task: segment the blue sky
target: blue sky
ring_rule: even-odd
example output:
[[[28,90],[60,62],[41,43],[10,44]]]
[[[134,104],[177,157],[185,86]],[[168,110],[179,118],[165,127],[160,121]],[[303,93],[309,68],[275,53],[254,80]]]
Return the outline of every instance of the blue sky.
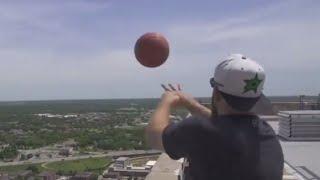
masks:
[[[212,90],[208,82],[213,73],[214,67],[226,56],[232,53],[242,53],[263,65],[267,73],[267,79],[264,92],[268,95],[295,95],[302,94],[315,95],[320,93],[320,57],[319,53],[320,41],[320,1],[314,0],[262,1],[218,1],[206,0],[202,1],[142,0],[76,0],[72,1],[60,0],[17,1],[11,0],[2,0],[0,4],[0,81],[1,87],[0,100],[82,99],[93,98],[126,98],[159,97],[162,92],[159,83],[182,83],[185,91],[196,96],[210,96]],[[163,66],[153,69],[144,68],[135,60],[133,52],[134,43],[139,36],[148,31],[160,32],[166,36],[170,43],[170,57]]]

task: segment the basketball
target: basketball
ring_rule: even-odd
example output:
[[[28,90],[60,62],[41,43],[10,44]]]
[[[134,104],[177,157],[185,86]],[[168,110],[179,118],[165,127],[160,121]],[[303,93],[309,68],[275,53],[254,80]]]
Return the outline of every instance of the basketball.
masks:
[[[157,67],[163,64],[167,59],[169,55],[169,46],[168,42],[163,35],[159,34],[161,33],[150,32],[143,35],[136,42],[134,50],[136,59],[144,66],[152,68]]]

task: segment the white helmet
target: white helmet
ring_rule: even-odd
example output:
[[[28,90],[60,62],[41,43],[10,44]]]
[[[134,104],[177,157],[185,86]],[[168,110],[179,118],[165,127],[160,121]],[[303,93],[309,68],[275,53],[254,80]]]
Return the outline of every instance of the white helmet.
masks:
[[[265,80],[265,74],[264,70],[261,65],[247,57],[240,54],[232,54],[225,60],[218,65],[215,70],[213,82],[215,87],[220,91],[224,93],[238,97],[249,98],[255,98],[259,97],[262,93],[263,87]]]

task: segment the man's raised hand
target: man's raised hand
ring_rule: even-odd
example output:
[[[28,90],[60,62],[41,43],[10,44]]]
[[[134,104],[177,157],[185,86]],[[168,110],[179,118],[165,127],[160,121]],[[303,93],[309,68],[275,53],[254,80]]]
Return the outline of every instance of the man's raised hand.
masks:
[[[196,99],[191,96],[186,94],[181,91],[182,90],[180,84],[177,84],[176,87],[171,84],[168,84],[168,88],[166,85],[162,84],[161,83],[162,88],[166,91],[165,92],[162,97],[162,101],[166,101],[171,103],[169,105],[173,107],[183,107],[187,109],[192,113],[190,114],[197,115],[206,117],[210,117],[211,115],[211,109],[208,108],[200,104]]]

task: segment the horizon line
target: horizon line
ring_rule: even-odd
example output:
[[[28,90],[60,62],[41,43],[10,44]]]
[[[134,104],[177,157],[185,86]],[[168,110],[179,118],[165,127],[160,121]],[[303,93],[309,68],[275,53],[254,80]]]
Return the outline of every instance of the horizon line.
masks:
[[[54,99],[39,99],[21,100],[0,100],[0,103],[13,102],[30,102],[49,101],[85,101],[104,100],[133,100],[152,99],[160,99],[160,97],[136,97],[132,98],[128,97],[119,97],[115,98],[80,98],[76,99],[72,98],[68,99],[69,98],[63,99],[58,99],[60,98]],[[300,95],[266,95],[266,97],[298,97],[302,95]],[[211,96],[196,96],[193,98],[211,98]],[[320,95],[320,94],[318,95],[303,95],[306,97],[316,97]]]

